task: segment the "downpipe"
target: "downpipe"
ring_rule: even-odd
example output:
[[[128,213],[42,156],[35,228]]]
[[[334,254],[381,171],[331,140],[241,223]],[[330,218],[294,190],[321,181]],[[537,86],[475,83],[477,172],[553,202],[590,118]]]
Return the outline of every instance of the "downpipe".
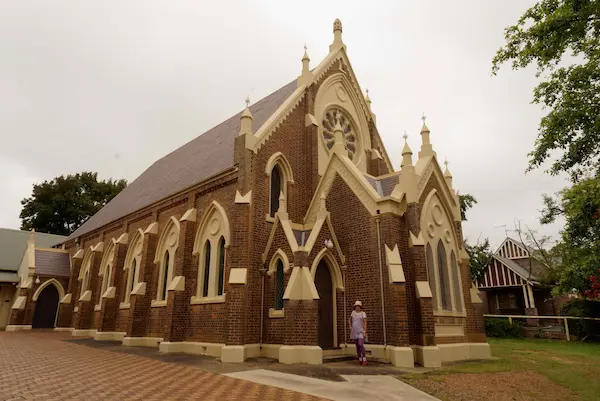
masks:
[[[259,348],[262,349],[263,340],[264,324],[264,293],[266,270],[263,266],[259,271],[262,277],[261,284],[261,297],[260,320],[260,331]]]
[[[382,252],[381,244],[380,227],[380,210],[377,210],[377,215],[375,219],[376,220],[377,232],[378,249],[379,259],[380,281],[381,301],[382,317],[383,327],[384,347],[388,346],[387,345],[386,320],[385,309],[384,292],[383,277]]]

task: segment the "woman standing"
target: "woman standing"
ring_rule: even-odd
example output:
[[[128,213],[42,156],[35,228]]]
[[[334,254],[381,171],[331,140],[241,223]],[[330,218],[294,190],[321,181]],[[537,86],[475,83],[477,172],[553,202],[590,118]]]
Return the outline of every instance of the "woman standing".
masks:
[[[366,313],[362,309],[362,302],[358,300],[354,303],[354,308],[349,319],[351,335],[351,340],[354,340],[356,346],[357,354],[360,363],[363,365],[367,365],[364,343],[367,333]]]

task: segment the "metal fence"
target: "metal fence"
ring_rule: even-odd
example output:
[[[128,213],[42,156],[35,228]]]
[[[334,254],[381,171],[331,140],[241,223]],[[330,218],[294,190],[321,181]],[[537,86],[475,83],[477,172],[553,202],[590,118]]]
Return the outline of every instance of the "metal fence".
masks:
[[[504,315],[488,314],[484,314],[484,317],[489,318],[503,318],[508,319],[510,325],[512,325],[514,319],[524,320],[526,321],[540,319],[549,319],[559,321],[562,326],[563,324],[565,336],[567,341],[571,341],[571,337],[569,327],[569,320],[574,321],[582,322],[587,321],[600,321],[600,318],[579,317],[567,316],[553,316],[521,315]]]

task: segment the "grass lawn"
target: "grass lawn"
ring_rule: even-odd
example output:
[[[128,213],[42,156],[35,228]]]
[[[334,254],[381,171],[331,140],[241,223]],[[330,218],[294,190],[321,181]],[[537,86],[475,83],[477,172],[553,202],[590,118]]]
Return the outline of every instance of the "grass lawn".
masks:
[[[453,364],[423,375],[417,375],[399,378],[421,389],[432,394],[441,399],[450,401],[487,399],[504,400],[534,400],[538,399],[551,400],[557,399],[578,400],[600,400],[600,344],[530,339],[497,339],[490,338],[489,343],[492,349],[492,355],[500,359],[490,361]]]

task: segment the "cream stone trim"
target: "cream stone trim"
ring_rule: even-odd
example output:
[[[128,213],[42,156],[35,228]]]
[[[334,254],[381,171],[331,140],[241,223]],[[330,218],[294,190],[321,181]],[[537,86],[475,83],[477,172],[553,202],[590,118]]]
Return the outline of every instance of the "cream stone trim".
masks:
[[[116,294],[116,287],[111,286],[111,287],[108,288],[102,296],[102,298],[110,299],[114,299]]]
[[[77,306],[75,306],[73,310],[74,313],[77,313],[79,311],[79,307]]]
[[[482,304],[483,302],[479,294],[479,291],[477,287],[473,286],[470,289],[470,295],[471,303],[476,304]]]
[[[385,247],[386,255],[386,261],[388,269],[390,283],[405,283],[406,281],[405,276],[403,270],[402,263],[397,244],[394,244],[394,248],[390,249],[386,243]]]
[[[103,243],[102,241],[91,247],[91,251],[94,252],[103,252],[104,248],[104,241]]]
[[[432,294],[431,289],[428,282],[426,281],[416,281],[417,298],[433,298]]]
[[[318,346],[303,346],[299,345],[295,346],[290,346],[284,345],[279,348],[279,363],[288,364],[304,363],[314,365],[322,363],[323,350]]]
[[[159,352],[167,354],[172,353],[184,353],[188,354],[209,356],[217,358],[221,357],[223,347],[226,345],[222,343],[194,342],[164,342],[160,338]]]
[[[114,240],[115,244],[119,244],[126,245],[128,242],[128,233],[122,233],[115,241]]]
[[[413,350],[409,347],[405,347],[387,346],[385,349],[386,359],[390,361],[393,366],[397,367],[410,368],[414,368],[414,361]]]
[[[317,121],[314,115],[307,113],[305,116],[305,127],[314,126],[318,127],[320,125]]]
[[[86,290],[83,294],[79,299],[79,301],[83,302],[87,302],[91,301],[91,297],[92,293],[90,290]]]
[[[240,363],[244,362],[246,358],[244,346],[238,345],[234,345],[230,346],[223,346],[221,350],[221,361],[224,363]]]
[[[71,331],[71,335],[74,337],[94,337],[94,336],[97,331],[98,330],[92,329],[75,329]]]
[[[224,294],[220,296],[206,297],[192,296],[191,299],[190,304],[194,305],[207,304],[214,304],[225,303],[226,299],[226,294]]]
[[[151,301],[151,306],[152,308],[165,307],[167,306],[167,300],[157,300],[155,299]]]
[[[82,280],[84,277],[85,273],[89,271],[91,267],[91,261],[93,253],[93,250],[91,246],[87,252],[85,252],[79,273],[78,280]]]
[[[187,221],[192,222],[196,222],[197,209],[193,208],[191,208],[186,211],[180,219],[179,221],[182,222]]]
[[[415,362],[424,367],[429,368],[441,367],[441,354],[439,346],[426,346],[410,345],[413,350]]]
[[[147,283],[145,282],[138,282],[135,286],[133,290],[132,292],[131,290],[131,295],[138,295],[142,296],[146,294],[146,289]]]
[[[434,316],[439,317],[465,317],[467,316],[466,312],[447,311],[445,310],[435,310],[434,308],[433,314]]]
[[[159,238],[154,259],[154,263],[159,264],[158,269],[158,281],[155,301],[166,301],[168,287],[173,278],[175,267],[175,255],[179,244],[180,228],[180,223],[175,217],[171,216],[164,228]],[[162,290],[165,286],[164,280],[167,280],[165,293],[163,298]],[[168,252],[168,266],[165,266],[165,260]],[[167,269],[167,277],[165,277],[165,269]]]
[[[101,304],[96,304],[94,307],[94,311],[101,311],[102,307],[101,309]]]
[[[293,175],[293,171],[289,162],[283,153],[279,152],[275,152],[268,160],[265,169],[265,173],[267,177],[270,177],[273,169],[278,163],[280,165],[284,176],[284,180],[289,184],[293,184],[295,183]],[[284,195],[287,199],[287,195],[284,188]]]
[[[277,272],[276,271],[277,261],[280,260],[283,262],[284,273],[288,273],[291,267],[291,265],[287,256],[280,247],[278,248],[273,255],[270,261],[268,270],[266,274],[270,276]]]
[[[30,325],[8,325],[5,327],[5,331],[8,332],[23,331],[27,331],[32,329],[32,326]]]
[[[108,244],[105,251],[103,253],[98,274],[99,277],[102,277],[101,286],[101,294],[107,290],[110,285],[110,280],[114,270],[114,265],[116,249],[116,240],[113,238]]]
[[[342,264],[346,264],[346,259],[344,255],[334,230],[331,220],[330,213],[324,210],[322,210],[318,215],[314,225],[304,247],[299,247],[306,251],[309,256],[310,256],[323,227],[326,224],[328,228],[331,235],[331,239],[337,252]]]
[[[305,93],[306,85],[302,85],[297,88],[279,107],[255,133],[252,137],[251,143],[246,143],[246,147],[256,153],[277,128],[278,128],[285,118],[289,116],[295,107],[298,106],[304,97]]]
[[[143,248],[144,236],[144,231],[141,229],[137,229],[134,234],[130,245],[127,250],[123,267],[123,272],[127,271],[126,279],[126,283],[124,302],[128,304],[130,302],[131,288],[135,288],[139,280],[139,273]],[[135,260],[136,265],[135,274],[131,268]]]
[[[343,278],[340,267],[329,249],[323,248],[315,257],[311,266],[310,272],[313,282],[315,277],[317,268],[321,260],[325,258],[332,280],[333,287],[334,293],[333,298],[335,302],[335,290],[339,289],[344,292]]]
[[[252,194],[252,190],[250,190],[246,193],[247,194],[242,196],[238,189],[237,191],[236,189],[235,201],[233,201],[237,204],[251,204]]]
[[[163,340],[163,338],[155,337],[124,337],[122,341],[122,346],[131,346],[152,347],[157,347]]]
[[[269,311],[269,318],[284,318],[285,314],[285,313],[284,309],[279,310],[274,308],[270,308]]]
[[[461,337],[465,335],[464,328],[462,324],[435,324],[434,327],[436,337]]]
[[[31,289],[33,285],[33,278],[29,277],[27,278],[23,278],[21,283],[20,286],[21,289]]]
[[[185,276],[177,276],[172,279],[172,280],[169,285],[167,290],[169,291],[173,291],[178,292],[184,291],[185,287]]]
[[[119,309],[130,309],[130,303],[121,302],[119,306]]]
[[[284,294],[284,300],[310,300],[319,299],[318,293],[314,284],[314,280],[308,267],[304,267],[294,266]]]
[[[414,246],[424,246],[425,244],[425,242],[422,235],[422,232],[420,232],[418,236],[416,236],[411,232],[410,231],[409,246],[413,247]]]
[[[24,296],[18,296],[12,306],[11,309],[16,310],[23,310],[25,309],[26,301],[27,298]]]
[[[438,345],[440,352],[441,362],[452,362],[466,360],[483,360],[491,358],[491,353],[489,344],[485,343],[461,343],[457,344],[446,344]]]
[[[238,284],[245,285],[247,281],[247,268],[231,268],[230,271],[228,284]]]
[[[84,255],[84,251],[83,249],[80,249],[73,255],[72,259],[83,259]]]
[[[55,326],[54,331],[61,332],[71,332],[75,329],[71,327],[56,327]]]
[[[224,240],[224,260],[227,260],[227,251],[229,247],[231,239],[231,231],[229,221],[226,213],[223,207],[217,202],[213,201],[207,208],[197,229],[194,241],[193,254],[201,256],[198,258],[197,275],[198,279],[195,291],[195,298],[201,298],[204,285],[206,262],[205,247],[206,242],[210,243],[209,269],[208,284],[208,297],[214,297],[218,295],[219,255],[220,249],[219,242],[222,237]]]
[[[431,177],[434,176],[440,187],[442,189],[441,194],[438,194],[443,200],[442,204],[451,211],[447,214],[452,217],[452,221],[461,221],[460,210],[456,195],[453,192],[451,188],[449,188],[435,157],[431,157],[423,164],[421,164],[421,158],[418,162],[416,168],[425,166],[424,170],[417,184],[417,194],[416,198],[419,199]]]
[[[44,289],[48,286],[53,284],[56,288],[59,294],[59,299],[63,299],[65,297],[65,293],[64,289],[62,285],[59,281],[54,278],[52,278],[47,280],[38,287],[33,296],[32,299],[35,303],[37,301],[39,296]]]
[[[150,224],[143,233],[146,234],[154,234],[154,235],[158,234],[158,222],[154,222]]]
[[[63,304],[70,304],[72,301],[72,295],[71,293],[67,293],[61,300],[60,303]]]
[[[118,341],[122,342],[125,337],[127,333],[125,332],[103,332],[97,331],[94,335],[94,340],[99,341]]]

